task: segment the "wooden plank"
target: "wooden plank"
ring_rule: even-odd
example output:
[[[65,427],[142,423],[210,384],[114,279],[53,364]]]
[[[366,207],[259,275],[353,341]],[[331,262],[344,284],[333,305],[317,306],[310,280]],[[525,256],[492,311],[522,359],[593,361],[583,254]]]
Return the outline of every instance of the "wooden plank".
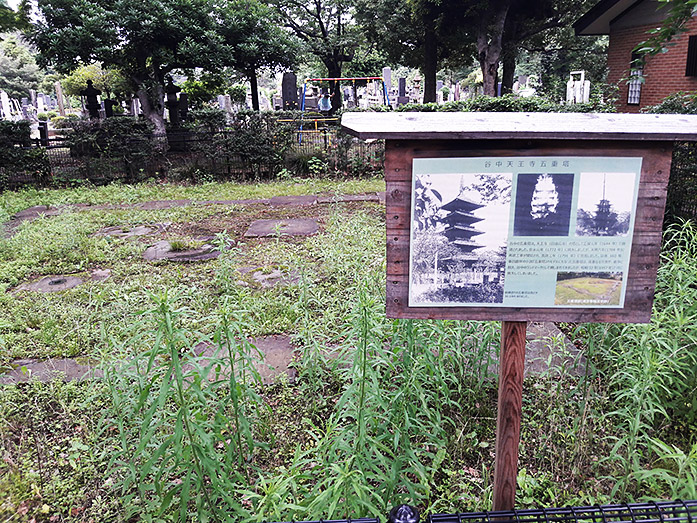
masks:
[[[492,140],[509,139],[592,140],[672,141],[697,141],[697,115],[586,113],[498,113],[472,112],[435,112],[429,113],[390,112],[386,113],[345,113],[342,117],[342,128],[349,133],[364,139],[413,140],[466,140],[471,139]]]
[[[538,321],[649,322],[662,234],[662,222],[672,149],[669,144],[658,142],[640,143],[626,142],[532,141],[528,140],[488,142],[478,141],[412,141],[386,141],[386,177],[388,186],[386,200],[387,266],[387,313],[389,317],[489,320]],[[419,158],[476,157],[478,156],[577,156],[642,157],[642,165],[629,270],[627,274],[625,306],[621,309],[561,308],[461,307],[408,307],[412,159]],[[523,143],[523,152],[517,147]],[[492,144],[501,148],[490,148]]]
[[[518,453],[522,412],[522,392],[524,373],[526,333],[526,323],[519,321],[503,321],[502,326],[502,336],[500,356],[497,419],[492,511],[512,510],[514,508],[518,465]]]

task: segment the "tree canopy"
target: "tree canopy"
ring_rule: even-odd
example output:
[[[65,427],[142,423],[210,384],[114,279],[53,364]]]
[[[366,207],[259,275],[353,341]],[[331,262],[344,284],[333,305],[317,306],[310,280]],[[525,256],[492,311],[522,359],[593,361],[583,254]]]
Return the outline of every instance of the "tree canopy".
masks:
[[[284,26],[291,30],[304,45],[306,49],[320,60],[326,69],[328,77],[336,78],[342,76],[343,65],[351,60],[360,40],[360,33],[353,20],[354,8],[352,0],[314,0],[310,2],[303,0],[270,0],[269,4],[273,6],[280,15]],[[333,82],[329,85],[332,92],[332,110],[338,110],[342,104],[340,91],[337,83]]]
[[[44,18],[35,25],[33,39],[41,54],[43,64],[52,65],[62,72],[68,72],[80,66],[94,62],[101,62],[105,68],[115,67],[121,70],[140,102],[144,114],[153,124],[156,132],[164,134],[164,87],[166,75],[174,70],[199,68],[214,71],[226,66],[243,68],[248,74],[251,64],[257,67],[275,65],[278,40],[270,37],[275,32],[264,25],[272,25],[274,20],[266,17],[266,10],[255,0],[241,0],[219,3],[208,0],[85,0],[78,3],[70,0],[38,0],[38,7]],[[233,34],[246,36],[246,38],[231,38]]]
[[[5,91],[12,98],[30,97],[30,89],[36,89],[43,75],[34,58],[33,54],[26,43],[20,35],[16,34],[3,34],[0,43],[0,90]]]
[[[8,5],[6,0],[0,0],[0,32],[15,30],[25,30],[29,28],[30,24],[29,20],[30,4],[29,0],[24,0],[21,2],[17,11],[14,10]]]
[[[640,66],[643,61],[649,56],[655,55],[666,51],[673,38],[685,30],[685,26],[688,20],[697,13],[697,0],[657,0],[660,4],[669,6],[668,14],[659,27],[650,32],[649,38],[636,46],[635,50],[639,57],[639,63],[634,65]]]

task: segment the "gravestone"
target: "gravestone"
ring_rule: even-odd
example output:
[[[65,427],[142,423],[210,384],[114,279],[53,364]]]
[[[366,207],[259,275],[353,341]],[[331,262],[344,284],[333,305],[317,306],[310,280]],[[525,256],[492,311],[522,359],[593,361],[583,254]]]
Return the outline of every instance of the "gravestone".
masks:
[[[65,106],[63,92],[61,84],[59,81],[56,81],[54,85],[56,94],[59,113],[61,116],[65,116]]]
[[[10,119],[11,115],[11,107],[9,97],[5,91],[0,91],[0,117],[6,119]]]
[[[382,71],[382,74],[385,88],[387,92],[391,92],[392,88],[391,68],[389,67],[384,67]]]
[[[21,108],[22,118],[26,120],[30,118],[29,113],[30,113],[29,108],[29,103],[28,98],[24,97],[21,100]]]
[[[567,103],[588,103],[590,92],[590,81],[585,79],[585,71],[571,71],[569,79],[567,83],[566,98]],[[578,79],[574,78],[578,75]]]
[[[166,84],[165,89],[167,101],[166,103],[169,113],[169,120],[172,128],[177,128],[180,126],[179,101],[177,95],[182,89],[174,84],[171,77],[169,77]]]
[[[397,105],[401,105],[409,103],[409,97],[406,96],[406,78],[399,78],[398,83],[398,88]]]
[[[130,112],[132,116],[136,117],[140,115],[141,109],[140,102],[138,98],[137,97],[133,97],[131,101],[130,108]]]
[[[287,72],[283,74],[282,83],[282,102],[284,110],[296,110],[299,108],[297,82],[297,76],[292,72]]]
[[[189,111],[188,102],[188,97],[187,93],[182,92],[179,96],[179,113],[181,121],[186,121],[188,117],[188,109]]]
[[[316,111],[318,110],[318,98],[314,96],[307,96],[305,97],[304,108],[305,110]]]
[[[108,117],[113,117],[114,115],[113,107],[118,105],[118,102],[117,102],[113,100],[107,99],[102,102],[103,110],[104,108],[105,117],[110,118]]]
[[[93,80],[87,80],[87,86],[85,90],[80,91],[80,95],[86,97],[86,107],[90,118],[95,119],[99,119],[99,113],[100,105],[97,97],[101,95],[101,91],[93,87]]]

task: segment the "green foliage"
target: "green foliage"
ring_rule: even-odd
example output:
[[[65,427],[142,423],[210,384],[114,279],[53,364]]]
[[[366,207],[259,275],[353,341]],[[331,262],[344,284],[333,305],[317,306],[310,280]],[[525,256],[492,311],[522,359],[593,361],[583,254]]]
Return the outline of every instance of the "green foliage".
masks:
[[[654,55],[667,52],[669,46],[673,45],[671,41],[686,30],[686,24],[694,15],[697,8],[697,0],[659,0],[659,5],[668,9],[667,14],[658,28],[648,31],[650,37],[646,40],[641,42],[635,47],[634,51],[640,55],[639,60],[633,66],[640,68],[647,58]]]
[[[108,175],[109,171],[114,168],[121,172],[125,171],[128,179],[135,182],[147,163],[161,155],[161,148],[152,135],[152,128],[148,122],[127,116],[116,116],[102,120],[71,120],[67,122],[72,130],[67,136],[67,144],[70,148],[71,157],[103,158],[102,175]],[[118,164],[114,167],[108,165],[114,163]]]
[[[187,78],[181,85],[182,92],[188,94],[188,102],[191,108],[200,109],[205,109],[205,105],[212,101],[218,95],[225,94],[233,89],[234,74],[231,70],[226,68],[220,71],[209,72],[205,71],[186,71]]]
[[[219,131],[225,128],[227,121],[226,113],[222,109],[210,107],[205,107],[190,111],[186,123],[186,127],[193,130],[203,132],[214,132]]]
[[[113,401],[112,423],[118,427],[121,445],[110,461],[121,480],[119,485],[130,514],[139,513],[147,518],[170,517],[177,521],[188,521],[194,513],[198,519],[222,521],[232,512],[241,515],[243,510],[235,494],[236,484],[249,480],[248,462],[259,444],[251,431],[258,422],[262,405],[254,387],[262,381],[253,364],[256,349],[244,340],[245,329],[240,316],[223,305],[218,314],[219,323],[214,336],[213,356],[201,359],[195,352],[196,334],[182,326],[188,316],[186,311],[165,295],[153,298],[154,308],[147,312],[127,344],[150,347],[127,364],[116,364],[106,374]]]
[[[0,36],[0,90],[6,91],[10,98],[30,97],[30,89],[37,89],[43,75],[36,62],[34,55],[22,37],[17,34],[5,34]]]
[[[128,74],[128,79],[135,92],[146,102],[141,104],[146,118],[150,120],[159,135],[164,133],[163,105],[162,101],[165,76],[176,69],[218,71],[223,66],[236,66],[248,73],[247,67],[250,63],[268,66],[276,65],[278,55],[268,56],[269,47],[278,43],[263,41],[264,30],[279,33],[272,20],[259,16],[265,13],[265,6],[253,0],[219,4],[209,0],[175,0],[163,4],[157,0],[145,0],[136,3],[124,2],[106,4],[98,0],[87,0],[79,5],[58,0],[40,0],[38,6],[41,16],[35,25],[34,40],[41,53],[42,63],[54,66],[62,72],[72,71],[84,63],[101,62],[106,69],[115,67]]]
[[[30,294],[26,291],[0,293],[0,344],[3,359],[79,354],[104,361],[105,379],[86,383],[38,383],[0,388],[0,437],[4,452],[0,467],[0,514],[6,518],[32,519],[119,521],[134,517],[147,521],[280,521],[384,514],[397,502],[416,504],[423,514],[490,509],[496,399],[495,367],[501,330],[496,322],[393,320],[385,318],[384,210],[380,205],[355,203],[319,206],[321,233],[307,238],[241,239],[242,232],[260,210],[252,206],[193,206],[162,210],[61,208],[62,214],[22,224],[14,238],[0,239],[0,283],[13,285],[38,272],[52,274],[109,266],[113,272],[108,281],[90,282],[64,293]],[[653,323],[646,325],[566,325],[566,334],[585,351],[573,360],[565,336],[546,340],[551,350],[547,370],[524,381],[518,506],[585,505],[650,498],[694,498],[697,362],[695,352],[697,233],[690,223],[669,230],[659,270]],[[243,199],[285,194],[364,192],[382,189],[377,181],[290,180],[283,183],[176,185],[155,183],[58,190],[30,190],[0,193],[0,210],[4,218],[30,205],[76,203],[134,203],[152,199]],[[177,238],[184,227],[231,229],[215,240],[221,255],[202,265],[148,264],[139,258],[148,239],[116,239],[93,235],[101,227],[170,222]],[[261,359],[250,338],[287,331],[299,351],[296,382],[262,386],[257,375]],[[296,275],[285,284],[272,289],[252,285],[244,270],[250,267]]]
[[[0,466],[0,515],[3,519],[21,521],[47,521],[52,517],[57,518],[83,515],[86,509],[99,512],[101,517],[114,520],[118,513],[118,503],[111,494],[110,481],[106,475],[110,449],[115,442],[110,431],[99,432],[100,411],[108,406],[108,397],[102,384],[80,382],[64,383],[61,379],[46,383],[33,381],[22,386],[0,386],[0,437],[2,441],[4,459]],[[21,504],[13,505],[13,500],[24,500]]]
[[[451,112],[465,111],[506,112],[615,112],[614,105],[597,99],[587,104],[565,104],[554,102],[542,97],[518,97],[510,94],[499,97],[486,96],[482,95],[462,101],[450,102],[442,104],[406,104],[398,107],[397,111],[406,112],[417,111],[434,112],[438,111]]]
[[[245,85],[241,84],[236,84],[231,87],[229,91],[231,102],[238,105],[242,106],[246,101],[247,93],[247,89]]]
[[[25,120],[16,121],[4,120],[0,120],[0,147],[2,147],[3,151],[15,145],[23,147],[29,146],[31,142],[30,138],[31,128],[30,122]]]
[[[0,190],[7,189],[10,176],[16,173],[23,172],[29,174],[40,185],[46,184],[50,176],[50,165],[45,150],[38,148],[30,148],[31,143],[30,136],[30,121],[18,121],[0,120],[0,156],[3,160],[0,166]]]
[[[642,112],[654,114],[697,114],[697,92],[679,92],[670,95],[663,99],[660,103],[653,106],[649,106],[642,109]]]
[[[277,171],[293,141],[294,137],[292,128],[287,124],[278,121],[271,115],[251,111],[237,113],[231,127],[231,131],[224,134],[221,139],[213,144],[220,146],[224,154],[238,157],[249,167],[256,178],[270,175]]]
[[[0,0],[0,32],[12,30],[27,30],[30,26],[30,20],[31,4],[26,0],[21,1],[19,5],[19,9],[16,11],[9,7],[6,0]]]
[[[615,489],[624,495],[630,487],[640,490],[641,484],[633,483],[643,475],[643,465],[650,456],[652,449],[651,437],[662,424],[671,421],[679,431],[693,432],[697,426],[697,403],[693,400],[697,393],[697,334],[692,327],[697,318],[697,288],[694,283],[697,272],[697,231],[691,222],[671,226],[667,231],[657,278],[656,294],[651,324],[588,326],[588,335],[606,340],[598,354],[602,359],[601,369],[609,378],[615,410],[608,414],[621,429],[608,459],[620,466]]]
[[[653,467],[637,471],[634,475],[638,483],[651,490],[668,490],[670,499],[697,499],[697,441],[687,453],[675,445],[668,444],[658,439],[651,438],[650,443],[651,452],[656,456]]]
[[[128,82],[127,77],[118,69],[114,67],[108,68],[103,68],[101,63],[97,62],[91,64],[79,66],[60,80],[65,95],[72,96],[80,96],[80,92],[86,89],[88,80],[93,81],[93,87],[101,91],[104,98],[110,98],[113,96],[120,100],[125,100],[130,97],[132,90],[131,86]]]
[[[697,143],[678,143],[674,145],[665,215],[666,223],[673,223],[678,222],[682,219],[689,219],[694,217],[697,210]],[[678,92],[667,97],[658,104],[645,108],[641,111],[653,114],[697,114],[697,92]]]

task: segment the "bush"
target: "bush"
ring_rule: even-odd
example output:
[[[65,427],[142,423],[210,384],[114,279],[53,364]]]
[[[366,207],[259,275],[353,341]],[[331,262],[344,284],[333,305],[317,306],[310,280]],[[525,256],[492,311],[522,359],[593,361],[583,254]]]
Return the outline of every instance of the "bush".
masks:
[[[0,119],[0,190],[7,189],[12,175],[23,173],[28,174],[41,184],[45,184],[50,175],[50,165],[44,149],[31,149],[31,127],[28,121],[13,122]]]
[[[46,121],[50,120],[55,117],[58,116],[58,113],[54,111],[49,111],[47,112],[38,113],[36,118],[40,121]]]
[[[225,111],[212,107],[203,108],[189,111],[185,128],[193,131],[202,132],[213,132],[221,130],[225,128],[227,121],[227,117]]]
[[[9,147],[18,146],[25,147],[30,146],[31,142],[30,136],[31,134],[31,129],[30,122],[24,120],[15,122],[7,120],[0,120],[0,148],[5,149]]]
[[[125,170],[129,179],[135,180],[148,163],[162,153],[162,147],[153,139],[152,128],[148,122],[127,116],[123,117],[117,116],[103,120],[79,120],[69,122],[72,130],[67,140],[72,157],[103,158],[101,167],[105,172],[114,171],[114,162],[123,164],[124,169],[116,169],[121,171]]]
[[[449,102],[442,104],[431,103],[423,104],[406,104],[398,107],[396,111],[405,112],[419,111],[426,112],[549,112],[616,112],[613,104],[599,100],[595,100],[585,104],[563,104],[541,97],[529,97],[523,98],[508,94],[500,97],[479,96],[465,100]]]
[[[676,143],[674,146],[665,215],[665,224],[675,223],[681,219],[688,219],[697,217],[697,143]],[[661,103],[647,107],[641,110],[646,113],[657,114],[697,114],[697,92],[679,92],[665,98]]]
[[[58,115],[51,118],[50,121],[52,125],[55,129],[60,129],[71,128],[74,122],[79,119],[79,116],[72,114],[67,114],[66,116],[62,116]]]
[[[657,105],[646,107],[642,109],[642,112],[654,114],[697,114],[697,92],[678,92],[667,97]]]

